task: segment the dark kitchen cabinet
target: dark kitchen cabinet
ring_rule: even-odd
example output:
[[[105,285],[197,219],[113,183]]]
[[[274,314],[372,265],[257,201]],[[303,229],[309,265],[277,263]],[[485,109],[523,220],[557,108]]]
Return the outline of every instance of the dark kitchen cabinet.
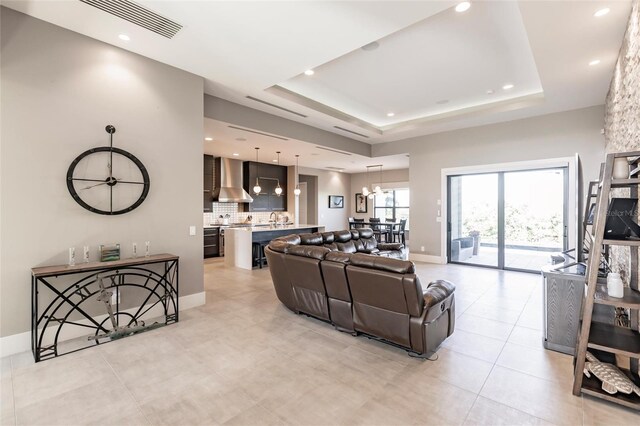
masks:
[[[219,227],[212,228],[204,228],[204,258],[212,257],[218,257],[220,253],[219,242]]]
[[[253,198],[253,203],[245,203],[243,207],[244,211],[250,212],[267,211],[287,211],[287,167],[270,164],[251,162],[243,162],[243,187]],[[261,188],[261,193],[257,195],[253,193],[253,188],[257,179]],[[283,191],[279,197],[275,192],[278,182]]]
[[[204,155],[204,159],[203,164],[204,164],[203,175],[203,210],[205,213],[212,212],[212,200],[214,185],[214,160],[213,156],[209,155]]]

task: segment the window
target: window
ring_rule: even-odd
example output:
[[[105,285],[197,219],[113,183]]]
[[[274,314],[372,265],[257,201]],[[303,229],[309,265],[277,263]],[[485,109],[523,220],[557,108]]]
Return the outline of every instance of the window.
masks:
[[[409,189],[397,189],[385,191],[382,195],[374,195],[374,217],[379,218],[383,221],[389,219],[395,222],[399,221],[402,219],[407,219],[406,229],[409,229]]]

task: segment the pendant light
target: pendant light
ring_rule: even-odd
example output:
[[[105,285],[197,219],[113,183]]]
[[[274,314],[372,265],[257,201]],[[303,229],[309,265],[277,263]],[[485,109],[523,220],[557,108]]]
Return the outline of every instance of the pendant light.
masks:
[[[256,183],[254,187],[253,188],[253,192],[257,195],[259,195],[262,189],[259,184],[258,177],[256,176]],[[259,162],[258,159],[259,147],[255,147],[256,153],[256,171],[257,173],[259,165],[258,167]],[[257,175],[258,173],[255,174]]]
[[[362,193],[364,197],[368,196],[370,191],[369,190],[368,186],[369,178],[369,166],[367,166],[366,177],[366,185],[362,187]]]
[[[275,188],[275,192],[278,197],[282,195],[283,190],[280,185],[279,180],[277,182],[277,187]],[[277,151],[277,162],[278,166],[280,165],[279,160],[280,151]]]
[[[379,180],[378,184],[375,188],[374,190],[375,194],[380,195],[384,194],[383,193],[380,186],[381,185],[381,181],[382,165],[379,165]]]
[[[295,178],[296,186],[295,184],[294,194],[295,196],[299,196],[301,194],[301,190],[299,187],[299,174],[298,170],[299,166],[298,165],[298,161],[299,155],[295,155],[296,159],[295,174]]]

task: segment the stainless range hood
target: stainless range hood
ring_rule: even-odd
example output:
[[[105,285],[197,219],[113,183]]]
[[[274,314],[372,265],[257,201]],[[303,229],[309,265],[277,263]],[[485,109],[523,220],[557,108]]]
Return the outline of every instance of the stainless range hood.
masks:
[[[253,202],[253,198],[243,189],[243,165],[241,160],[235,160],[219,157],[215,159],[215,187],[213,193],[212,202],[249,203]]]

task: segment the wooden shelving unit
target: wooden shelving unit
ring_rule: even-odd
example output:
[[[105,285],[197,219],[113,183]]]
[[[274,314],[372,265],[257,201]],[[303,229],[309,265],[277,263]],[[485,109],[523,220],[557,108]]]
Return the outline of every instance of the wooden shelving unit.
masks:
[[[638,249],[640,245],[640,238],[620,240],[604,238],[607,215],[612,188],[630,188],[630,197],[637,198],[640,178],[612,179],[615,158],[623,158],[637,167],[640,152],[622,153],[608,154],[601,170],[597,191],[594,220],[590,230],[585,226],[585,241],[589,241],[589,255],[587,260],[586,279],[587,288],[582,309],[582,318],[576,351],[573,392],[576,396],[583,393],[638,410],[640,410],[640,396],[633,393],[629,395],[618,392],[612,395],[602,390],[602,382],[593,375],[590,379],[583,374],[587,350],[609,354],[607,362],[613,362],[615,355],[629,358],[631,369],[620,368],[636,385],[640,386],[640,379],[636,373],[640,356],[640,334],[638,330],[638,314],[640,307],[640,292],[638,292]],[[613,298],[608,296],[605,283],[598,277],[603,258],[593,254],[599,252],[611,256],[615,255],[608,248],[612,246],[628,247],[630,255],[629,288],[625,288],[623,298]],[[630,310],[631,329],[593,321],[594,304],[625,308]],[[591,184],[589,190],[589,199],[593,198]]]

